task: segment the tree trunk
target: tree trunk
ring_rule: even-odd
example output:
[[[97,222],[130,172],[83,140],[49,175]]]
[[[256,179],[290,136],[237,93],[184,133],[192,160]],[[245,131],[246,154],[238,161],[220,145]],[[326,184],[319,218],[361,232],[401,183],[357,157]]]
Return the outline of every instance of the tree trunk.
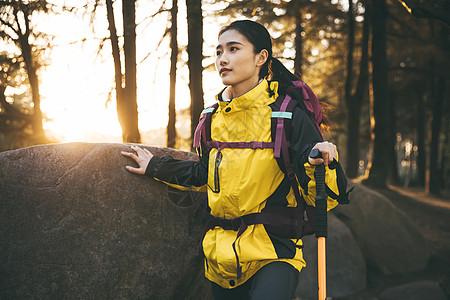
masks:
[[[389,127],[390,109],[388,97],[387,69],[386,44],[386,25],[387,13],[386,0],[372,0],[372,14],[371,18],[372,30],[372,50],[373,72],[373,115],[375,123],[373,130],[374,137],[373,146],[373,154],[372,163],[366,183],[373,186],[382,187],[386,187],[386,179],[388,175],[388,162],[390,161],[388,157],[389,153],[387,147],[391,144],[389,140],[390,136]]]
[[[193,140],[195,130],[199,120],[199,118],[204,106],[202,82],[202,74],[203,68],[202,64],[203,56],[202,52],[203,44],[203,20],[202,15],[201,0],[186,0],[187,12],[188,34],[188,44],[187,48],[188,56],[189,80],[189,85],[191,100],[191,105],[190,109],[191,117],[191,140]]]
[[[348,18],[348,32],[347,67],[345,87],[345,98],[347,109],[347,140],[346,175],[350,178],[356,178],[358,175],[359,147],[359,110],[358,103],[353,102],[360,100],[352,97],[353,77],[353,61],[355,24],[353,4],[353,0],[349,0]]]
[[[177,136],[175,124],[176,124],[175,94],[176,86],[176,74],[177,70],[176,68],[178,57],[177,30],[177,18],[178,6],[177,0],[172,0],[171,19],[171,27],[170,31],[171,37],[170,45],[171,51],[170,81],[170,93],[169,98],[168,117],[169,117],[167,129],[167,147],[175,148],[176,142],[176,136]]]
[[[355,21],[354,16],[353,1],[349,0],[348,19],[348,33],[347,66],[347,70],[345,86],[345,98],[347,102],[350,102],[350,98],[352,93],[353,81],[353,56],[355,39],[354,34],[355,36]]]
[[[40,106],[41,98],[40,100],[39,81],[37,74],[36,66],[33,59],[32,50],[29,40],[30,32],[29,19],[28,10],[22,10],[25,27],[25,33],[23,33],[19,26],[19,42],[27,73],[31,89],[33,105],[33,112],[32,127],[33,131],[34,139],[37,143],[41,143],[45,142],[45,134],[43,129],[42,118],[42,114]],[[16,10],[14,13],[18,24],[20,24],[18,14]]]
[[[40,101],[39,82],[37,74],[36,68],[33,63],[32,55],[31,51],[31,47],[28,42],[28,38],[25,36],[23,36],[18,38],[22,39],[21,40],[21,44],[22,56],[24,59],[28,77],[31,89],[33,105],[33,115],[32,124],[34,139],[36,142],[41,143],[45,141],[45,136],[43,128],[42,119],[42,114],[40,106]]]
[[[303,29],[302,24],[303,18],[300,6],[296,8],[297,13],[295,19],[296,24],[295,35],[295,52],[296,50],[294,61],[294,68],[295,74],[301,76],[302,72],[303,57],[302,53],[303,43],[302,39],[303,39],[302,35]]]
[[[348,122],[347,127],[347,140],[346,175],[350,178],[354,178],[358,177],[359,165],[360,140],[361,108],[363,99],[365,99],[365,93],[367,92],[368,74],[368,56],[369,34],[369,23],[370,19],[369,14],[369,8],[367,5],[364,18],[362,39],[361,48],[361,57],[359,69],[359,77],[356,86],[355,93],[348,97],[346,95],[347,105],[347,118]],[[346,93],[350,94],[351,90],[351,87],[346,88]],[[349,34],[354,34],[349,31]],[[348,70],[352,70],[349,67]]]
[[[122,107],[124,102],[123,97],[123,89],[122,85],[123,81],[123,76],[121,68],[121,62],[119,45],[118,40],[117,32],[115,24],[115,19],[113,9],[113,5],[112,0],[106,0],[107,12],[108,26],[110,33],[110,38],[111,42],[113,59],[114,63],[115,77],[116,101],[118,119],[122,129],[123,134],[126,127],[126,117],[124,113],[124,108]]]
[[[136,63],[136,35],[135,28],[136,30],[135,15],[135,0],[123,0],[122,5],[124,36],[125,77],[125,87],[123,91],[123,102],[121,107],[124,118],[124,127],[122,127],[123,142],[140,143],[141,141],[138,125],[137,94]]]
[[[431,140],[429,157],[430,165],[428,186],[426,190],[433,194],[440,195],[440,169],[438,165],[439,146],[440,142],[439,140],[442,123],[442,113],[444,105],[444,101],[445,89],[446,78],[440,75],[437,79],[437,86],[436,84],[437,91],[434,95],[432,102],[432,112],[431,135]]]
[[[426,192],[438,195],[440,194],[441,182],[442,175],[441,172],[442,168],[438,164],[439,158],[440,138],[440,134],[442,126],[442,120],[444,104],[446,77],[439,72],[440,66],[435,63],[435,58],[432,56],[430,65],[431,73],[431,100],[432,104],[431,125],[431,136],[428,161],[429,165],[427,172],[425,188]],[[444,28],[437,30],[440,26],[436,29],[435,25],[439,25],[431,21],[430,24],[431,34],[436,44],[440,46],[444,49],[446,45],[445,39],[448,35],[448,29]]]
[[[398,176],[397,159],[397,153],[395,149],[396,142],[397,138],[396,121],[395,123],[396,117],[396,110],[397,112],[396,103],[397,95],[390,95],[389,100],[389,114],[390,114],[388,122],[389,138],[389,143],[387,147],[388,177],[388,183],[395,185],[399,185],[400,181]]]
[[[417,96],[418,97],[417,116],[417,129],[418,149],[417,160],[418,180],[418,184],[423,187],[425,184],[426,156],[426,146],[425,137],[426,139],[425,132],[426,132],[425,127],[426,122],[425,117],[424,93],[424,92],[420,89]],[[417,85],[420,86],[422,85]]]
[[[450,140],[449,136],[450,130],[450,124],[449,120],[444,117],[442,119],[443,122],[442,127],[442,132],[444,135],[443,139],[441,143],[441,155],[439,165],[441,169],[440,174],[441,174],[440,181],[440,187],[449,189],[447,188],[450,186],[449,177],[449,172],[448,168],[449,164],[450,153],[448,150],[450,146]],[[444,110],[444,114],[448,116],[448,109],[450,108],[446,105],[443,106],[447,106]]]

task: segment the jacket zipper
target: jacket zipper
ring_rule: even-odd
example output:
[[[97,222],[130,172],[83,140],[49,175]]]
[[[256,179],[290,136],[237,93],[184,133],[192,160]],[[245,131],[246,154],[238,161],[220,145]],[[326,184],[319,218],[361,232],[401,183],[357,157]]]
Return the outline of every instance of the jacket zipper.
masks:
[[[218,151],[220,152],[217,152],[215,158],[214,177],[214,188],[213,192],[215,193],[219,193],[220,191],[219,171],[219,167],[222,160],[222,152]]]

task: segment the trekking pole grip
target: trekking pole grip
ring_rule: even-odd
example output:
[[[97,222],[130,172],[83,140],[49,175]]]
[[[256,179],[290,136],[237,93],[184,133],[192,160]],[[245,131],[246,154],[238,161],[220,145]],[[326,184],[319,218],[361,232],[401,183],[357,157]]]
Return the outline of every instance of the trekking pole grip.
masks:
[[[314,174],[316,185],[315,213],[315,234],[316,238],[321,237],[327,237],[327,202],[326,200],[327,196],[325,190],[325,168],[324,163],[316,166]],[[314,159],[321,158],[321,152],[317,149],[313,149],[310,153],[310,157]]]

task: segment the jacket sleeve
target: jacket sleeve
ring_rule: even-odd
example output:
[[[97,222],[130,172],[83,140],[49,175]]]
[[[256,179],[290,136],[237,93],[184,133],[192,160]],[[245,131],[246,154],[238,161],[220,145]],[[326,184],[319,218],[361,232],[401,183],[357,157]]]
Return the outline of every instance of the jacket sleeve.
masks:
[[[206,191],[207,174],[209,151],[204,150],[198,161],[179,160],[167,155],[160,157],[154,156],[150,161],[146,169],[145,175],[153,178],[179,190]]]
[[[308,156],[312,148],[318,143],[322,141],[322,139],[309,116],[301,109],[296,107],[294,111],[291,126],[291,152],[293,164],[293,168],[300,185],[300,191],[307,204],[311,205],[315,205],[316,187],[314,176],[315,167],[308,162]],[[340,203],[344,204],[348,203],[347,182],[341,166],[337,159],[330,164],[326,168],[325,182],[326,186],[326,192],[328,196],[327,203],[328,210],[332,209]]]

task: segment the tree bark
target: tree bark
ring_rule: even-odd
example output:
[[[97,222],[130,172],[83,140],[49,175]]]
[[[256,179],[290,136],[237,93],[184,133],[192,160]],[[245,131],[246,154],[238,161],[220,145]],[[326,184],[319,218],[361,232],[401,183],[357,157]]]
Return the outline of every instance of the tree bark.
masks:
[[[374,98],[373,109],[373,113],[375,124],[373,131],[374,136],[372,165],[369,172],[369,176],[366,182],[367,184],[378,187],[385,187],[388,174],[389,153],[387,148],[390,144],[390,133],[389,129],[390,107],[388,96],[387,69],[388,69],[386,51],[386,22],[388,11],[387,12],[386,0],[372,0],[371,16],[372,40],[373,81],[373,92]]]
[[[303,29],[302,25],[303,17],[301,10],[301,9],[298,4],[296,9],[297,13],[295,19],[296,24],[295,35],[295,49],[294,68],[295,74],[301,76],[302,72],[303,56],[302,52],[303,46],[302,35]]]
[[[119,48],[117,32],[115,24],[115,19],[113,9],[113,5],[112,0],[106,0],[107,12],[108,26],[110,33],[110,37],[112,49],[113,60],[114,62],[115,75],[116,95],[120,94],[122,87],[122,76],[121,65],[120,50]]]
[[[190,109],[191,117],[191,140],[193,140],[196,127],[198,123],[201,112],[204,106],[202,82],[202,74],[203,68],[202,64],[203,56],[202,52],[203,46],[203,21],[201,4],[201,0],[186,0],[187,12],[188,34],[188,44],[187,48],[188,56],[189,80],[189,85],[191,100],[191,105]]]
[[[425,138],[426,140],[425,131],[425,112],[424,97],[424,93],[422,89],[420,89],[417,96],[418,97],[417,114],[417,125],[418,123],[417,130],[418,148],[417,161],[418,179],[418,183],[421,187],[425,185],[426,156],[426,145]]]
[[[389,144],[386,145],[387,149],[387,156],[386,156],[388,164],[387,163],[388,169],[388,182],[394,185],[398,185],[400,182],[398,175],[397,158],[397,151],[395,150],[396,140],[397,140],[396,119],[397,119],[396,114],[397,109],[396,104],[397,95],[389,95],[389,118],[388,122],[389,138]]]
[[[45,134],[43,129],[42,118],[42,114],[40,106],[41,101],[40,96],[39,85],[39,81],[37,73],[37,68],[33,58],[32,50],[31,46],[29,42],[30,30],[28,9],[24,6],[21,6],[22,10],[25,27],[24,31],[20,28],[20,24],[19,20],[18,11],[16,7],[14,9],[14,13],[19,29],[16,33],[19,35],[18,39],[25,65],[26,70],[30,84],[33,104],[33,117],[31,125],[33,130],[34,140],[39,143],[45,142]]]
[[[355,21],[354,16],[353,1],[349,0],[348,19],[348,38],[347,61],[347,70],[345,86],[345,98],[347,102],[350,102],[350,98],[352,93],[353,81],[353,56],[355,40]]]
[[[176,124],[175,94],[176,88],[176,75],[177,69],[176,67],[178,59],[177,29],[177,19],[178,5],[177,0],[173,0],[171,11],[171,27],[170,31],[171,37],[170,45],[171,51],[170,81],[170,92],[169,99],[168,116],[169,118],[167,128],[167,147],[174,148],[176,144],[176,136],[177,136],[175,124]]]
[[[443,188],[450,186],[449,176],[449,172],[448,168],[449,164],[450,153],[448,150],[450,146],[450,139],[449,135],[450,131],[450,123],[448,118],[442,117],[442,133],[444,136],[440,144],[441,145],[440,150],[441,152],[439,165],[441,170],[440,171],[440,187]],[[448,116],[448,111],[449,107],[446,105],[444,105],[444,114]]]
[[[359,100],[352,96],[353,78],[353,61],[355,25],[353,1],[349,0],[348,18],[348,32],[347,65],[345,88],[345,98],[347,109],[347,141],[346,174],[349,178],[356,178],[358,175],[359,149],[359,114],[360,104],[358,108],[358,104]]]
[[[442,76],[437,78],[436,91],[432,100],[433,103],[432,108],[431,138],[429,158],[430,164],[428,187],[426,187],[426,190],[433,194],[440,195],[440,169],[438,165],[439,147],[440,143],[439,138],[442,125],[442,113],[444,105],[444,101],[445,89],[446,78]]]
[[[347,141],[346,174],[349,178],[354,178],[358,177],[359,163],[361,118],[360,116],[363,99],[365,99],[365,93],[367,93],[368,73],[368,58],[369,36],[369,27],[370,18],[369,14],[370,10],[366,4],[366,9],[364,17],[363,30],[361,46],[361,57],[359,69],[359,75],[354,94],[350,94],[352,89],[346,85],[346,95],[347,113]],[[349,35],[350,33],[354,30],[349,30]],[[353,69],[348,68],[348,72]],[[349,39],[349,45],[351,43]]]
[[[123,133],[122,137],[124,142],[136,143],[140,143],[141,141],[138,125],[137,93],[137,81],[136,74],[137,70],[136,63],[136,37],[135,6],[135,0],[123,0],[122,4],[124,39],[125,74],[125,87],[123,90],[123,101],[121,108],[123,115],[123,122],[124,126],[122,128]]]
[[[440,134],[442,126],[442,118],[443,114],[446,80],[446,76],[441,74],[439,71],[441,68],[440,62],[436,63],[436,58],[431,56],[430,61],[431,101],[431,127],[429,131],[429,151],[427,159],[427,165],[425,183],[425,192],[439,195],[441,186],[442,170],[442,166],[438,166],[439,156],[439,150],[441,142],[440,138]],[[440,25],[436,28],[436,23],[430,20],[430,27],[431,35],[436,44],[444,48],[446,44],[444,39],[448,36],[448,31],[446,27],[439,30]]]
[[[114,63],[115,77],[116,101],[117,110],[118,118],[120,124],[122,128],[122,132],[124,135],[124,128],[126,128],[126,123],[125,121],[126,117],[124,113],[124,108],[122,107],[124,102],[123,97],[123,86],[122,88],[123,80],[123,76],[121,68],[120,48],[119,47],[117,32],[115,24],[115,20],[112,0],[106,0],[107,12],[108,26],[110,33],[110,38],[111,42],[113,59]]]

